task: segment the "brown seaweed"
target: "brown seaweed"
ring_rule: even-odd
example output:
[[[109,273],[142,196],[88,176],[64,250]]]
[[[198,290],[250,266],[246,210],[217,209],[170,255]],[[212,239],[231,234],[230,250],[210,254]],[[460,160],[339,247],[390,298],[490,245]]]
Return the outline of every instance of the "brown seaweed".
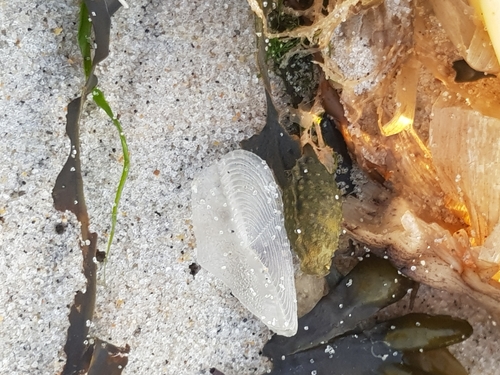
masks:
[[[272,94],[266,59],[266,43],[262,33],[262,21],[256,18],[256,25],[257,39],[257,64],[262,77],[265,89],[267,111],[266,124],[260,133],[248,139],[241,142],[241,147],[246,150],[253,152],[266,161],[269,166],[273,171],[277,181],[283,190],[289,183],[286,172],[290,170],[294,167],[297,160],[301,156],[300,147],[297,141],[293,139],[279,122],[279,114],[272,100]]]
[[[66,132],[71,142],[70,154],[57,179],[52,193],[55,208],[60,211],[69,211],[75,214],[81,225],[81,247],[83,259],[83,272],[86,279],[86,287],[84,292],[77,291],[69,316],[69,324],[67,339],[64,349],[67,358],[62,375],[78,374],[93,368],[93,374],[110,374],[109,367],[99,365],[109,361],[100,359],[104,352],[93,352],[95,345],[89,345],[88,335],[90,323],[94,312],[96,296],[96,276],[97,234],[89,231],[89,218],[85,202],[81,169],[80,150],[80,132],[79,123],[84,102],[88,95],[97,84],[97,78],[93,73],[98,63],[105,59],[109,53],[109,40],[111,17],[115,11],[119,9],[121,3],[117,0],[102,0],[98,1],[86,0],[81,8],[80,28],[85,27],[87,18],[92,14],[92,25],[94,32],[96,47],[91,65],[84,63],[87,80],[82,90],[82,95],[71,102],[68,106]],[[105,342],[105,347],[111,349],[105,353],[124,353],[129,349],[113,349]],[[118,375],[126,363],[126,360],[118,372],[112,372]],[[94,342],[101,342],[97,338]]]
[[[82,98],[78,98],[69,103],[68,110],[66,131],[71,141],[71,153],[65,165],[57,178],[53,193],[54,205],[56,209],[63,212],[70,211],[74,213],[81,224],[81,246],[83,258],[83,272],[86,278],[86,287],[84,292],[77,291],[69,316],[70,324],[65,349],[67,359],[62,375],[76,374],[85,369],[88,364],[83,360],[83,355],[87,349],[86,341],[89,329],[88,321],[92,320],[95,305],[96,293],[96,263],[92,260],[96,255],[97,234],[89,231],[89,219],[84,197],[80,157],[79,126],[78,121]]]
[[[127,345],[124,347],[118,347],[96,338],[92,348],[92,356],[87,375],[120,375],[123,369],[128,364],[128,354],[131,348]]]
[[[402,275],[385,260],[368,255],[330,291],[310,313],[299,320],[299,333],[290,339],[274,335],[264,348],[262,353],[273,361],[272,375],[307,375],[311,374],[360,375],[467,375],[466,369],[445,349],[450,345],[463,341],[471,335],[473,329],[467,321],[443,315],[434,316],[421,313],[413,313],[375,324],[370,318],[382,308],[402,298],[413,282]]]
[[[353,166],[352,160],[348,151],[346,143],[341,133],[336,126],[336,124],[328,116],[324,116],[320,125],[323,139],[327,145],[333,149],[337,155],[337,161],[338,165],[335,174],[335,179],[343,195],[354,193],[354,183],[351,178],[351,174]]]
[[[285,171],[291,170],[300,156],[300,151],[298,142],[292,139],[285,129],[279,124],[279,115],[273,103],[269,92],[266,89],[267,114],[265,126],[259,134],[241,142],[241,147],[256,154],[266,161],[269,166],[273,171],[277,181],[282,189],[288,185],[288,182]]]
[[[291,171],[291,183],[283,192],[284,209],[286,230],[293,249],[300,258],[302,272],[313,275],[324,276],[328,274],[332,256],[338,247],[338,242],[341,229],[342,215],[342,208],[341,193],[334,178],[320,162],[310,145],[305,145],[304,154],[298,161]]]
[[[308,375],[312,374],[331,375],[467,375],[466,369],[445,349],[441,349],[430,352],[419,353],[419,357],[426,358],[428,353],[432,353],[432,364],[422,367],[414,362],[410,364],[406,356],[415,356],[415,353],[396,350],[384,341],[384,334],[377,332],[378,326],[374,330],[366,333],[354,334],[338,338],[331,342],[310,350],[290,356],[285,356],[275,361],[274,368],[269,374],[274,375]],[[450,366],[451,367],[440,366],[440,362]]]
[[[495,75],[486,73],[473,69],[464,59],[453,62],[452,66],[456,73],[455,82],[459,83],[472,82],[482,79],[491,77],[495,77]]]
[[[299,319],[299,331],[295,336],[288,338],[276,335],[266,344],[263,350],[263,354],[272,358],[279,358],[283,355],[288,355],[314,347],[335,337],[355,329],[362,321],[371,317],[382,308],[396,302],[404,296],[414,282],[399,273],[388,261],[371,255],[366,257],[331,290],[316,306],[310,313]]]

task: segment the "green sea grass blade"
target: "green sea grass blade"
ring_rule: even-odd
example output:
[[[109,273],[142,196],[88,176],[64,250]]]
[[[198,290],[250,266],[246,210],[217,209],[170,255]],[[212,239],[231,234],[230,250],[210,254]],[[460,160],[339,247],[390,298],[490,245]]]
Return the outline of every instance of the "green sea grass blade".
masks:
[[[105,98],[103,92],[97,88],[95,88],[92,93],[94,102],[108,115],[117,129],[119,134],[123,155],[123,167],[119,183],[116,192],[112,212],[112,222],[106,250],[106,261],[109,257],[109,254],[115,231],[116,226],[118,209],[121,197],[128,175],[130,166],[130,162],[128,148],[125,135],[120,122],[113,112]]]
[[[80,10],[80,16],[78,34],[78,38],[77,36],[79,46],[82,56],[83,60],[83,64],[85,76],[87,80],[91,72],[92,67],[91,50],[91,45],[90,41],[92,29],[92,23],[90,20],[87,7],[85,3],[86,2],[82,2]]]
[[[111,228],[106,249],[106,260],[108,259],[112,242],[114,237],[116,226],[118,209],[122,193],[125,185],[129,170],[130,163],[127,142],[120,122],[114,114],[111,108],[106,100],[102,91],[95,87],[92,92],[94,102],[109,116],[119,133],[124,161],[120,180],[116,192],[112,211]],[[80,13],[80,21],[78,33],[78,42],[82,54],[84,71],[87,79],[92,72],[93,63],[91,53],[91,42],[92,22],[90,18],[86,4],[82,2]]]

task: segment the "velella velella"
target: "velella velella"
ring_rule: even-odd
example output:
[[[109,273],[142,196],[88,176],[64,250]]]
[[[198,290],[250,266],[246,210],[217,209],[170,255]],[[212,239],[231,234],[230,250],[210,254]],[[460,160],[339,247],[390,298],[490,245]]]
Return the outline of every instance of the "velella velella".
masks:
[[[193,228],[197,242],[196,257],[201,266],[209,271],[223,281],[240,301],[246,307],[271,329],[280,335],[291,336],[295,334],[297,329],[297,310],[292,255],[284,224],[281,192],[275,181],[273,174],[264,160],[249,151],[235,150],[222,157],[220,161],[203,170],[193,181],[192,192]]]

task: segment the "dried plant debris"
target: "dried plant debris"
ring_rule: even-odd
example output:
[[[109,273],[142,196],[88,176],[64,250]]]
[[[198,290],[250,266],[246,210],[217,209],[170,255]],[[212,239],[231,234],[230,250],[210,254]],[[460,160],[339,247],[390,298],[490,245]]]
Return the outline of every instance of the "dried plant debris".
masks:
[[[463,341],[471,335],[473,329],[466,321],[448,316],[414,313],[376,324],[370,318],[381,309],[401,299],[413,282],[402,275],[385,260],[367,254],[312,311],[299,320],[299,330],[296,336],[289,338],[274,336],[263,349],[263,354],[273,360],[273,368],[270,374],[316,374],[355,375],[366,374],[381,375],[398,374],[441,375],[466,374],[465,368],[444,348],[450,345]]]
[[[376,197],[368,184],[359,192],[370,199],[347,198],[343,209],[344,223],[349,235],[361,242],[390,248],[390,258],[415,279],[437,288],[470,295],[496,314],[499,310],[500,292],[500,250],[490,244],[497,242],[499,224],[498,205],[490,203],[498,200],[498,177],[494,172],[498,163],[496,141],[497,127],[468,125],[463,129],[449,133],[450,119],[459,124],[474,117],[474,124],[493,123],[499,119],[500,67],[493,45],[497,33],[488,34],[482,14],[465,0],[393,1],[371,1],[345,0],[336,2],[316,0],[305,10],[284,5],[283,13],[296,16],[300,20],[293,27],[278,29],[269,16],[280,3],[247,0],[262,23],[262,38],[285,44],[288,40],[299,39],[303,50],[291,48],[287,53],[322,55],[316,61],[323,71],[327,83],[337,89],[346,112],[339,116],[333,114],[337,109],[334,102],[323,100],[323,105],[336,120],[345,115],[345,121],[338,121],[339,128],[357,165],[372,178],[386,187],[391,198]],[[462,148],[450,147],[449,134]],[[426,267],[413,267],[423,257]],[[480,150],[480,159],[472,151]],[[447,135],[436,141],[441,132]],[[321,91],[327,85],[320,82]]]
[[[96,1],[86,0],[81,6],[79,36],[79,42],[84,60],[84,69],[87,80],[80,97],[72,101],[68,106],[66,132],[71,142],[71,149],[70,154],[62,170],[58,176],[52,193],[55,208],[63,212],[67,210],[73,212],[81,224],[81,246],[83,258],[83,271],[86,278],[86,287],[84,292],[78,291],[70,312],[67,342],[64,349],[67,356],[67,360],[62,375],[76,374],[92,370],[92,374],[119,374],[126,363],[126,360],[120,362],[116,369],[111,372],[107,364],[118,353],[126,353],[128,349],[117,349],[103,342],[99,347],[99,352],[94,352],[95,346],[89,345],[89,340],[88,334],[94,311],[96,294],[96,263],[97,251],[96,247],[97,235],[89,231],[89,219],[85,202],[81,170],[80,149],[80,119],[85,99],[98,83],[94,71],[97,64],[106,58],[109,52],[109,39],[111,16],[120,6],[120,1]],[[92,27],[94,31],[94,41],[96,46],[93,58],[90,57],[91,49],[88,36]],[[106,350],[105,359],[101,358],[104,352],[100,352],[101,349]],[[94,343],[100,342],[97,338]]]

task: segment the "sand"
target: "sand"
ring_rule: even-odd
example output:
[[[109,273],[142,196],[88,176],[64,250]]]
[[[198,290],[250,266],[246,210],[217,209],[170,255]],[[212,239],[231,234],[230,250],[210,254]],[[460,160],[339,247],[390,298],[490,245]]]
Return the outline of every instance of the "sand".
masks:
[[[110,57],[98,68],[99,85],[122,122],[130,148],[131,170],[119,210],[117,230],[104,282],[101,271],[92,334],[117,345],[131,345],[130,360],[124,374],[208,374],[213,366],[229,375],[262,374],[270,365],[258,354],[270,334],[266,327],[249,313],[220,281],[202,269],[194,277],[191,273],[195,244],[190,221],[190,185],[194,175],[264,126],[265,116],[264,92],[255,67],[252,15],[246,1],[145,1],[129,2],[130,9],[120,9],[113,18]],[[51,195],[55,180],[69,153],[69,141],[65,134],[66,104],[78,95],[84,79],[76,39],[79,2],[71,0],[36,3],[22,0],[0,4],[0,196],[0,374],[54,374],[62,369],[69,309],[75,292],[84,287],[78,241],[79,226],[72,214],[55,211]],[[91,227],[99,236],[98,249],[105,250],[115,189],[120,177],[122,156],[117,131],[103,112],[91,104],[86,106],[81,126],[83,176]],[[469,299],[423,288],[416,309],[468,317],[475,328],[474,337],[452,348],[473,375],[494,375],[499,355],[492,344],[499,335],[496,323]]]

